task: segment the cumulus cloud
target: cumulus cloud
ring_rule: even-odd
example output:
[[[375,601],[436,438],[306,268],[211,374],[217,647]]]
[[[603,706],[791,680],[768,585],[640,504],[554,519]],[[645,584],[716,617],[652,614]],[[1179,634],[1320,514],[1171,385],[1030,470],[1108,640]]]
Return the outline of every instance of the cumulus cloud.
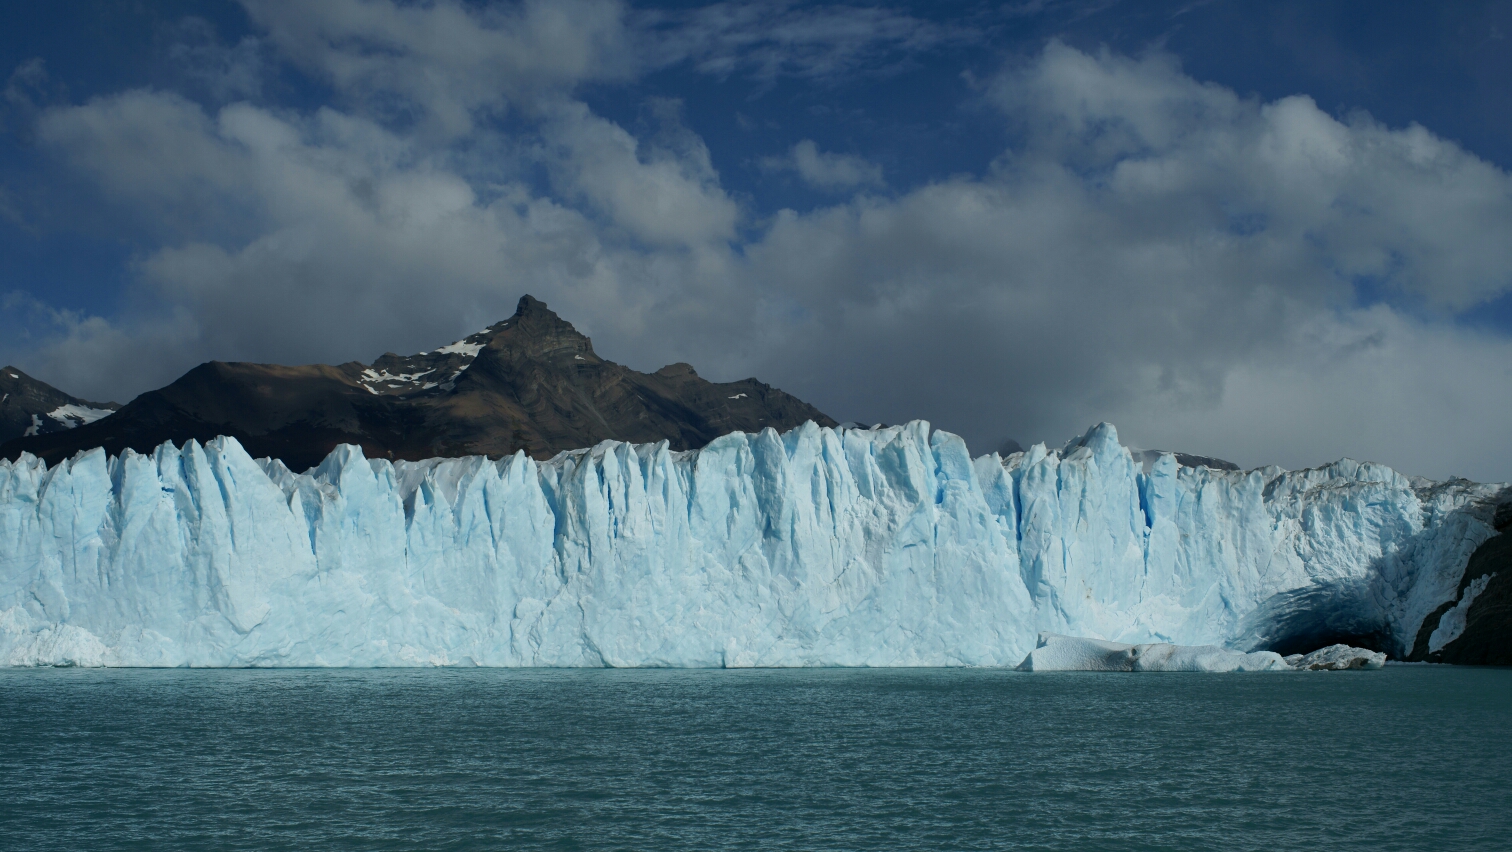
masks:
[[[110,203],[138,218],[161,244],[133,260],[135,290],[127,314],[111,322],[83,317],[51,323],[55,344],[29,356],[41,370],[85,392],[133,393],[167,381],[198,360],[339,361],[431,347],[506,317],[522,292],[547,296],[590,331],[601,315],[633,333],[638,307],[657,298],[658,282],[694,277],[682,268],[728,255],[739,210],[721,188],[704,142],[681,125],[674,102],[659,105],[662,133],[643,141],[547,85],[532,92],[531,120],[517,133],[477,129],[456,145],[427,126],[393,120],[393,103],[431,110],[430,90],[407,81],[393,90],[370,44],[384,33],[396,67],[427,65],[442,36],[486,41],[486,50],[510,52],[512,39],[550,35],[556,11],[529,5],[495,16],[443,3],[424,8],[365,3],[324,7],[300,27],[290,6],[257,5],[254,11],[272,21],[269,41],[300,52],[300,61],[333,66],[332,79],[353,97],[347,111],[327,106],[305,113],[241,102],[210,109],[175,93],[141,89],[45,110],[35,124],[40,143],[75,172],[90,178]],[[555,57],[530,73],[564,83],[598,68],[595,59]],[[459,89],[449,108],[480,116],[501,104]],[[92,361],[108,345],[131,351],[131,377]],[[506,56],[483,64],[520,76],[535,59]],[[543,171],[552,177],[549,196],[528,186],[530,176]],[[466,76],[466,64],[443,67],[444,74]],[[366,109],[370,98],[387,99],[383,108]],[[591,4],[583,8],[614,13],[613,5]],[[310,32],[315,44],[288,46]],[[467,123],[447,118],[450,131]]]
[[[737,209],[720,186],[706,146],[695,136],[677,148],[648,146],[614,123],[594,115],[581,102],[558,106],[545,130],[560,152],[553,162],[567,184],[638,239],[657,245],[695,245],[733,238]],[[666,119],[676,122],[676,117],[663,114]]]
[[[724,187],[706,144],[681,123],[675,102],[653,103],[659,132],[639,136],[578,101],[572,87],[645,69],[643,34],[666,40],[681,19],[648,24],[612,3],[573,6],[585,25],[566,26],[556,3],[482,8],[446,2],[417,6],[347,0],[317,6],[257,1],[249,5],[270,51],[328,80],[340,102],[306,112],[251,102],[208,108],[173,93],[141,90],[43,110],[35,125],[45,148],[121,210],[149,221],[159,243],[137,257],[129,309],[109,318],[68,315],[36,326],[51,342],[15,355],[20,365],[87,397],[106,398],[156,385],[206,358],[330,362],[433,347],[506,316],[521,292],[540,296],[592,335],[602,354],[644,370],[685,359],[715,379],[759,375],[844,420],[931,419],[985,451],[1004,439],[1063,441],[1099,419],[1121,424],[1126,441],[1290,467],[1362,455],[1420,474],[1512,478],[1512,455],[1495,440],[1512,407],[1512,343],[1497,333],[1465,331],[1454,315],[1512,290],[1512,176],[1421,127],[1387,128],[1362,115],[1336,118],[1301,96],[1266,103],[1187,77],[1170,57],[1083,53],[1058,43],[1002,72],[984,95],[1018,140],[979,176],[957,175],[890,198],[863,191],[832,206],[762,215]],[[819,188],[864,190],[881,184],[877,167],[802,142],[785,165]],[[786,37],[766,32],[731,67],[817,74],[852,60],[758,59]],[[876,25],[855,43],[876,44]]]
[[[253,21],[266,28],[268,40],[298,65],[325,76],[341,92],[367,108],[394,119],[421,118],[445,134],[458,135],[472,130],[477,112],[503,110],[512,102],[528,108],[539,98],[549,98],[585,81],[623,77],[630,72],[633,60],[626,46],[622,4],[608,0],[529,0],[520,4],[477,6],[452,0],[417,5],[361,0],[332,0],[315,4],[289,0],[245,0]]]
[[[1093,56],[1053,42],[1038,60],[1000,77],[993,91],[998,103],[1029,137],[1025,153],[1089,173],[1106,188],[1108,200],[1144,208],[1159,222],[1178,217],[1183,228],[1204,228],[1226,219],[1234,231],[1254,230],[1291,245],[1313,245],[1315,261],[1327,264],[1343,283],[1365,279],[1423,297],[1450,309],[1463,309],[1512,288],[1512,242],[1497,238],[1507,225],[1510,181],[1506,173],[1417,125],[1393,131],[1360,114],[1338,121],[1301,94],[1268,104],[1239,98],[1233,91],[1185,77],[1169,56],[1157,55],[1138,60],[1106,54]]]
[[[807,184],[817,189],[832,191],[845,190],[863,186],[879,186],[884,184],[881,167],[860,157],[819,151],[816,144],[811,140],[806,139],[795,144],[786,157],[764,159],[761,164],[766,171],[793,171]]]
[[[867,198],[819,211],[783,213],[751,254],[755,277],[780,283],[807,320],[802,342],[773,354],[766,372],[804,375],[817,363],[833,372],[810,392],[828,393],[830,407],[882,420],[927,414],[982,446],[993,446],[992,424],[1017,438],[1063,440],[1097,419],[1124,420],[1129,440],[1293,465],[1328,461],[1370,422],[1389,421],[1395,440],[1374,443],[1382,460],[1443,475],[1447,455],[1433,435],[1481,431],[1472,451],[1497,477],[1512,474],[1512,461],[1489,437],[1509,407],[1509,374],[1489,352],[1512,354],[1505,339],[1465,333],[1445,314],[1420,318],[1399,305],[1356,306],[1360,279],[1450,311],[1507,292],[1511,267],[1502,234],[1512,225],[1512,177],[1418,127],[1390,130],[1361,117],[1337,121],[1301,97],[1263,104],[1184,76],[1170,59],[1091,55],[1054,43],[1035,59],[1004,73],[992,92],[1006,119],[1023,128],[1023,144],[1004,154],[986,178],[947,180],[889,201]],[[1441,374],[1467,371],[1488,393],[1447,409],[1412,404],[1441,394]],[[1359,391],[1371,364],[1383,370],[1377,394]],[[1454,415],[1483,425],[1445,430]],[[1401,369],[1408,351],[1425,359],[1415,369]],[[1183,423],[1212,424],[1200,434]]]
[[[1154,399],[1130,408],[1121,418],[1126,433],[1159,437],[1167,446],[1233,447],[1249,465],[1272,461],[1299,466],[1341,457],[1388,461],[1409,473],[1445,477],[1454,475],[1499,481],[1512,480],[1512,465],[1496,443],[1508,416],[1508,393],[1512,391],[1512,355],[1505,337],[1465,329],[1448,322],[1421,322],[1381,305],[1334,315],[1312,316],[1288,332],[1284,343],[1236,365],[1228,372],[1216,404],[1185,409],[1175,418]]]
[[[598,268],[599,241],[585,215],[511,186],[494,186],[483,200],[467,180],[430,160],[406,140],[371,122],[329,110],[291,119],[244,103],[223,108],[214,116],[173,95],[129,91],[120,96],[51,112],[41,122],[45,138],[75,165],[96,175],[102,189],[124,206],[147,211],[214,211],[226,203],[247,208],[247,221],[229,237],[225,229],[179,223],[164,246],[137,260],[138,281],[176,318],[172,325],[183,337],[158,349],[166,373],[182,368],[182,359],[341,360],[377,355],[358,346],[408,345],[417,350],[462,333],[461,319],[480,327],[508,313],[519,292],[592,287]],[[71,334],[56,350],[59,358],[76,358],[83,339],[105,340],[96,329]],[[161,317],[139,320],[143,329],[160,327]]]

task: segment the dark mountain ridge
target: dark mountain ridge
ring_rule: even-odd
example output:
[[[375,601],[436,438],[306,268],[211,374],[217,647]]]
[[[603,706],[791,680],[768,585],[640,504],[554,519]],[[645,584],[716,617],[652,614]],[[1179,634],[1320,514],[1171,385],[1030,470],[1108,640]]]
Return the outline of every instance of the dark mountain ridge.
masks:
[[[370,458],[414,459],[479,454],[497,457],[522,450],[539,459],[609,439],[645,443],[667,440],[674,450],[695,449],[731,431],[787,430],[810,420],[830,427],[837,423],[811,405],[753,378],[729,383],[711,383],[680,362],[647,375],[598,357],[587,337],[528,294],[512,317],[446,347],[405,357],[388,352],[370,364],[287,366],[213,361],[198,366],[165,388],[144,393],[112,415],[70,430],[15,438],[0,445],[0,456],[12,460],[27,451],[53,464],[83,450],[101,446],[114,455],[128,448],[145,453],[164,442],[206,441],[223,434],[236,438],[253,455],[277,458],[296,471],[315,466],[339,443],[359,444]]]
[[[11,366],[0,369],[0,443],[31,435],[43,435],[67,431],[103,418],[122,406],[113,402],[97,403],[74,397]]]

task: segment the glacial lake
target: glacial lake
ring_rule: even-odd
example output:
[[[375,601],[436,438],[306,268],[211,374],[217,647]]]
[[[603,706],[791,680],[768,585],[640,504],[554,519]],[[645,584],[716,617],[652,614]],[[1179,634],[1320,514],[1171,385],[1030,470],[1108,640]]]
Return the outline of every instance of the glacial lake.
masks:
[[[1512,847],[1512,670],[1393,665],[1376,672],[1257,674],[1026,674],[995,670],[0,670],[0,847],[7,849],[423,849],[694,850],[741,849],[1347,850],[1504,849]]]

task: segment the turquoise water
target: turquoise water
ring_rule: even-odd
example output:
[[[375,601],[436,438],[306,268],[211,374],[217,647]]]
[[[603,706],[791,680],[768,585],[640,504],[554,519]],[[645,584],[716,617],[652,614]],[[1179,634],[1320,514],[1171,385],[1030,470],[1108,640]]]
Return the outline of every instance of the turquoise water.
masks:
[[[1402,850],[1512,849],[1512,670],[1391,666],[1379,672],[1223,675],[1035,674],[977,670],[538,671],[464,670],[0,670],[0,847],[8,849],[1066,849]]]

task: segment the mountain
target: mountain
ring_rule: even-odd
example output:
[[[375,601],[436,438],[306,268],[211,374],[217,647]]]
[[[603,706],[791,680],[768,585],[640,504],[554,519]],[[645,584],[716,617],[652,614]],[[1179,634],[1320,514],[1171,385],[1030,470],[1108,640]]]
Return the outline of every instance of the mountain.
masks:
[[[119,409],[120,405],[114,402],[98,403],[76,398],[32,377],[15,367],[8,366],[0,370],[0,443],[23,437],[65,432],[96,421]]]
[[[293,470],[312,468],[341,443],[358,444],[369,457],[413,460],[474,454],[501,457],[521,450],[538,459],[610,439],[646,444],[666,439],[673,450],[693,450],[728,432],[792,428],[810,420],[828,427],[836,423],[811,405],[755,379],[716,384],[699,377],[690,365],[677,363],[646,375],[597,356],[588,338],[534,297],[526,295],[513,316],[448,346],[409,356],[387,353],[370,364],[288,366],[208,361],[166,387],[143,394],[108,418],[69,431],[18,438],[0,446],[0,457],[15,459],[27,451],[53,463],[98,446],[115,455],[128,448],[148,453],[163,442],[208,441],[220,435],[232,436],[253,456],[277,458]]]

